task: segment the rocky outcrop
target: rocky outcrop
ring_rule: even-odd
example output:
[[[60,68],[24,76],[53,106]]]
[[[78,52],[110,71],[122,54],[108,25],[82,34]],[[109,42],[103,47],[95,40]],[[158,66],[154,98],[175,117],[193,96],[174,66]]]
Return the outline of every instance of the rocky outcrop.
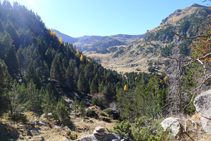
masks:
[[[177,119],[177,118],[170,117],[165,119],[161,122],[161,125],[163,128],[165,132],[169,126],[170,132],[173,136],[173,137],[178,138],[180,138],[181,130],[181,126],[178,120]]]
[[[111,133],[105,133],[105,128],[103,127],[96,127],[94,131],[93,130],[93,134],[83,137],[79,139],[73,141],[133,141],[127,137],[122,136],[122,135]],[[66,139],[65,141],[71,141],[70,139]]]
[[[207,90],[209,91],[206,91],[197,96],[194,101],[194,105],[199,115],[201,123],[203,128],[206,133],[211,134],[211,90]]]

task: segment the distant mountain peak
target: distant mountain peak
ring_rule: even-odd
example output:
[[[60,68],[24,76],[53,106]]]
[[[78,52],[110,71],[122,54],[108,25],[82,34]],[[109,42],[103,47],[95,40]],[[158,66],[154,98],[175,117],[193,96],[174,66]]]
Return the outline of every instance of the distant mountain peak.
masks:
[[[178,9],[174,11],[174,12],[164,19],[162,21],[160,24],[161,25],[168,21],[168,20],[174,16],[179,16],[183,13],[187,13],[187,11],[191,11],[190,10],[194,8],[192,7],[196,8],[194,7],[198,8],[203,7],[203,8],[207,8],[209,7],[205,6],[194,3],[195,4],[193,4],[190,6],[183,9]]]
[[[206,6],[205,6],[194,3],[195,4],[193,4],[189,7],[208,7]]]

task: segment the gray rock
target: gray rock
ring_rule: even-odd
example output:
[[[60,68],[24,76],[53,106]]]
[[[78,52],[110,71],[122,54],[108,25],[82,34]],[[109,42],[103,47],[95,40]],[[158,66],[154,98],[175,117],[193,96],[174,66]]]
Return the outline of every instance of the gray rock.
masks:
[[[105,132],[105,128],[103,127],[97,127],[94,129],[98,132]]]
[[[204,117],[200,115],[199,116],[200,120],[202,125],[202,127],[207,134],[211,134],[211,120]]]
[[[161,125],[163,128],[165,132],[167,128],[170,127],[170,132],[173,136],[174,137],[180,137],[181,131],[181,126],[179,122],[178,122],[176,118],[171,117],[164,119],[161,123]]]
[[[45,117],[45,113],[41,115],[41,118],[44,118]]]
[[[207,90],[209,91],[206,91],[197,96],[194,101],[194,105],[196,109],[196,110],[199,114],[200,115],[206,118],[211,119],[211,90]]]
[[[47,116],[46,115],[45,113],[41,115],[41,118],[46,118]],[[51,113],[46,114],[49,116],[48,117],[53,118],[53,114]]]
[[[37,141],[37,140],[41,141],[45,141],[44,140],[43,136],[37,136],[33,138],[32,141]]]
[[[197,96],[194,101],[194,105],[199,115],[201,123],[203,128],[206,133],[211,134],[211,90],[207,90],[209,91],[206,91]]]
[[[96,137],[94,134],[89,135],[76,140],[73,141],[121,141],[123,138],[123,141],[126,141],[124,137],[118,134],[110,133],[105,133],[105,136],[102,138],[101,139],[97,138]],[[65,141],[72,141],[70,139],[66,139]],[[130,139],[128,139],[128,141],[133,141]]]
[[[54,129],[61,129],[61,126],[58,126],[56,125],[55,124]]]
[[[40,134],[39,130],[34,130],[36,129],[32,130],[27,130],[26,134],[29,136],[33,136],[31,135],[35,136],[33,135],[39,135]]]

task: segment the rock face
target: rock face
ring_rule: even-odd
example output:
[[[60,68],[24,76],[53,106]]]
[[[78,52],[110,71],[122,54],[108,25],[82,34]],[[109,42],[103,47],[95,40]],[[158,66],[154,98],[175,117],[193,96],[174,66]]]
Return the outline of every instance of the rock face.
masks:
[[[126,137],[124,137],[120,135],[112,133],[105,133],[105,128],[103,127],[96,127],[92,134],[76,140],[74,141],[133,141],[131,140]],[[64,141],[72,141],[68,139],[67,139]]]
[[[170,132],[173,136],[178,138],[179,136],[180,138],[181,130],[181,126],[177,119],[177,118],[170,117],[165,119],[161,122],[161,125],[163,128],[165,132],[167,128],[170,127]]]
[[[200,120],[203,128],[206,133],[211,134],[211,90],[207,90],[209,91],[206,91],[197,96],[194,101],[194,105],[196,109],[196,110],[199,114]]]

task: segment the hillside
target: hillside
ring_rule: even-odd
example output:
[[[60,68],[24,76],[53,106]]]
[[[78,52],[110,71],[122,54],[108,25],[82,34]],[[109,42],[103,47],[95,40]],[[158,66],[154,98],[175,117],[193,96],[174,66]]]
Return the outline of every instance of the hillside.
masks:
[[[57,33],[58,37],[62,37],[62,38],[64,42],[73,43],[80,51],[87,52],[91,52],[96,51],[99,53],[108,53],[107,48],[114,46],[123,45],[127,45],[140,39],[145,35],[131,35],[121,34],[109,36],[86,36],[74,38],[65,34],[64,34],[57,30],[53,29],[53,31]]]
[[[71,37],[65,34],[60,32],[60,31],[53,29],[54,32],[57,32],[55,33],[59,36],[57,37],[62,37],[63,40],[66,44],[66,42],[70,43],[74,43],[78,41],[78,39],[76,38]]]
[[[86,52],[85,54],[92,57],[99,59],[102,65],[107,68],[120,72],[121,71],[125,72],[140,71],[148,72],[149,62],[154,62],[160,66],[153,65],[153,66],[159,68],[155,71],[162,72],[164,68],[164,60],[159,59],[163,54],[170,55],[171,51],[175,44],[177,44],[181,50],[181,54],[182,53],[186,55],[190,55],[190,48],[191,40],[184,40],[180,38],[176,37],[176,36],[172,31],[176,32],[183,36],[190,37],[195,35],[198,31],[198,29],[193,27],[205,21],[206,15],[211,13],[208,7],[203,6],[196,4],[191,5],[191,6],[184,9],[179,9],[174,12],[164,19],[159,26],[152,29],[147,32],[144,37],[139,40],[128,45],[116,45],[118,46],[108,48],[103,54],[95,52],[94,53],[90,52]],[[109,52],[110,48],[113,51]]]
[[[29,10],[24,6],[20,5],[16,2],[11,5],[9,1],[5,0],[0,4],[0,97],[0,139],[11,140],[65,140],[65,135],[72,140],[93,133],[91,137],[95,138],[104,137],[106,131],[106,137],[109,140],[118,134],[121,138],[130,138],[137,141],[155,140],[160,141],[174,140],[174,136],[171,135],[171,131],[164,131],[165,127],[160,124],[166,118],[173,115],[180,118],[183,122],[181,129],[183,139],[191,138],[184,133],[189,133],[194,138],[199,138],[206,135],[207,130],[202,127],[199,121],[200,115],[196,113],[195,103],[191,101],[196,95],[195,91],[191,92],[207,75],[204,76],[203,68],[197,65],[184,69],[180,77],[173,75],[170,77],[164,72],[158,74],[161,62],[155,62],[149,59],[156,59],[162,55],[171,55],[172,48],[176,48],[173,43],[179,43],[182,53],[189,56],[190,49],[185,46],[191,44],[177,38],[172,34],[171,29],[176,31],[182,35],[192,36],[199,30],[187,31],[191,27],[201,23],[203,18],[204,14],[209,12],[207,8],[195,4],[183,10],[178,10],[172,14],[158,27],[149,31],[143,35],[122,35],[122,34],[111,36],[86,36],[78,38],[74,44],[66,42],[52,29],[47,29],[40,16]],[[186,122],[188,117],[196,117],[194,123],[198,125],[198,129],[192,131],[193,122]],[[148,59],[147,64],[152,68],[152,73],[146,73],[138,70],[144,70],[146,59]],[[80,41],[84,46],[86,51],[82,52],[73,45]],[[103,64],[121,72],[105,68],[98,62],[102,62],[102,57],[109,60]],[[206,84],[199,90],[204,90],[209,88],[211,83],[210,80],[205,80]],[[123,73],[124,67],[137,70],[138,72]],[[101,126],[105,127],[92,132],[96,126]],[[91,55],[96,55],[100,59],[93,59]],[[177,69],[172,68],[172,72],[176,74]],[[84,53],[89,53],[91,57],[87,57]],[[180,86],[181,92],[174,86]],[[140,58],[144,63],[139,65]],[[204,73],[211,73],[209,70]],[[206,102],[197,102],[202,103],[206,105]],[[74,41],[71,37],[66,37]],[[176,66],[173,62],[171,66]],[[186,131],[186,127],[191,130]],[[127,64],[123,63],[127,60]],[[177,20],[173,21],[178,16]]]

